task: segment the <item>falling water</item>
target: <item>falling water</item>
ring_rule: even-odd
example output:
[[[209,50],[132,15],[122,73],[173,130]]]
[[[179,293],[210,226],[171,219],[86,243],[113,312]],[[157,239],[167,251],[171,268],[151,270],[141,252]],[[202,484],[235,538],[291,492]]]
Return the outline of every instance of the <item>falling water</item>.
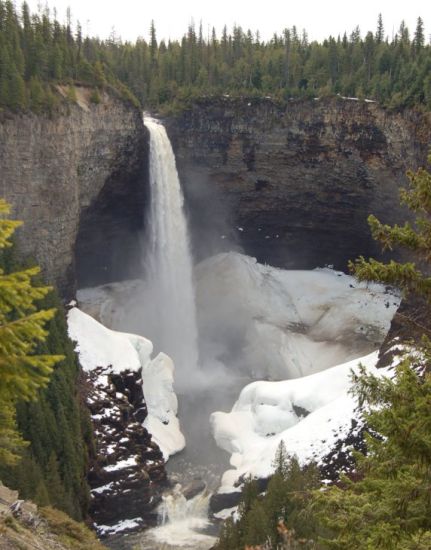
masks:
[[[205,491],[188,500],[182,494],[181,488],[178,484],[171,493],[165,495],[159,507],[159,526],[145,532],[139,541],[139,548],[143,550],[153,550],[157,549],[170,550],[207,550],[215,545],[216,538],[206,533],[209,524],[208,513],[209,494]]]
[[[176,368],[177,389],[183,387],[196,370],[198,362],[196,313],[193,280],[193,267],[186,219],[183,208],[184,200],[176,167],[174,154],[165,129],[161,123],[151,118],[145,118],[145,124],[150,134],[150,174],[151,208],[149,223],[149,247],[147,242],[147,251],[145,265],[147,275],[148,319],[147,323],[151,326],[149,335],[158,347],[173,358]]]

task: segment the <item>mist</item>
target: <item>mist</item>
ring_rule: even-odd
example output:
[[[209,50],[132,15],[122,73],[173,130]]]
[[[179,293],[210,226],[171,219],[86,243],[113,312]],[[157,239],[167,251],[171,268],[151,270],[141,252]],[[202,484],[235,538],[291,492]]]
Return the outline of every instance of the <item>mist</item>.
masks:
[[[130,270],[136,278],[78,291],[79,306],[107,327],[144,336],[153,342],[153,359],[160,351],[170,356],[174,364],[174,387],[178,402],[178,417],[186,448],[168,460],[167,467],[173,481],[183,483],[199,478],[208,491],[218,490],[224,472],[229,468],[229,454],[235,447],[236,436],[233,428],[223,432],[210,419],[218,418],[217,411],[233,411],[252,382],[285,380],[304,377],[374,351],[387,333],[397,300],[382,287],[357,283],[344,273],[326,269],[310,271],[289,271],[260,263],[254,258],[243,253],[240,242],[256,242],[256,235],[268,244],[259,251],[277,250],[285,256],[287,252],[259,227],[237,227],[235,215],[215,185],[196,167],[187,181],[180,184],[173,151],[163,126],[157,120],[145,120],[150,133],[150,202],[141,215],[147,221],[140,235],[139,263],[134,257]],[[262,423],[265,434],[271,433],[274,408],[271,396],[256,424]],[[187,502],[179,490],[167,496],[186,514]],[[296,259],[292,253],[284,263],[295,265]],[[177,533],[174,513],[172,518],[172,533]],[[148,391],[157,398],[157,391],[150,387]],[[146,389],[144,373],[143,378],[144,397]],[[298,422],[296,413],[290,418]]]
[[[189,170],[187,180],[182,183],[185,202],[185,212],[188,222],[194,262],[198,263],[203,260],[219,253],[234,250],[240,252],[244,251],[241,242],[241,232],[235,225],[235,213],[232,209],[232,205],[227,201],[219,189],[210,180],[206,172],[196,167]]]

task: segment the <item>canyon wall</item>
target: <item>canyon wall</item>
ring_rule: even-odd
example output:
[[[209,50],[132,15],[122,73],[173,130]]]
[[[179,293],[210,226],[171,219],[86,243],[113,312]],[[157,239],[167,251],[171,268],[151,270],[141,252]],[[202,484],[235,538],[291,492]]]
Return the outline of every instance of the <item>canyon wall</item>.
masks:
[[[90,90],[77,87],[78,103],[61,107],[61,112],[50,117],[31,114],[11,115],[2,112],[0,120],[0,193],[12,206],[13,217],[25,222],[16,234],[21,253],[37,260],[49,282],[56,283],[64,295],[73,294],[77,276],[85,283],[88,272],[93,272],[87,282],[106,281],[111,278],[121,278],[120,268],[127,264],[137,245],[136,235],[142,224],[145,187],[143,180],[145,176],[147,140],[140,112],[111,95],[104,94],[101,103],[96,105],[89,101]]]
[[[239,99],[220,97],[195,100],[190,106],[165,121],[174,147],[193,231],[195,255],[199,259],[237,245],[260,261],[291,268],[310,268],[327,264],[346,270],[347,260],[360,254],[378,256],[379,249],[369,235],[366,219],[371,212],[388,222],[405,220],[407,213],[399,204],[399,188],[407,184],[406,169],[424,165],[431,140],[430,115],[414,111],[390,112],[373,103],[338,98],[289,102],[285,107],[269,99]],[[48,280],[57,284],[63,294],[72,294],[77,281],[80,287],[136,276],[144,209],[147,202],[148,137],[139,112],[106,93],[98,106],[88,102],[88,90],[78,88],[78,102],[51,118],[28,114],[8,116],[3,112],[0,119],[0,194],[13,205],[13,215],[26,223],[18,232],[19,249],[40,263]]]
[[[386,222],[405,220],[407,213],[399,204],[399,188],[407,184],[406,170],[424,165],[431,140],[431,123],[429,115],[414,111],[388,112],[374,103],[338,98],[288,102],[287,106],[280,106],[270,99],[236,99],[226,97],[204,98],[193,102],[191,106],[166,121],[176,154],[178,168],[185,192],[193,229],[195,250],[199,259],[224,249],[229,241],[237,242],[245,252],[273,265],[294,268],[309,268],[331,264],[346,270],[347,261],[360,255],[379,255],[379,249],[370,237],[366,219],[371,212]]]

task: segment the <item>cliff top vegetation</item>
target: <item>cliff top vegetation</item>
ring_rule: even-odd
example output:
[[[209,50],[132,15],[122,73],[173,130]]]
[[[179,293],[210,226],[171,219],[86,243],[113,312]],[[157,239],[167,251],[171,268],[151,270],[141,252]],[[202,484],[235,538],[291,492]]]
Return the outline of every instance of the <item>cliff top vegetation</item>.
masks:
[[[197,96],[226,94],[252,96],[271,96],[281,101],[294,97],[313,97],[339,94],[346,97],[369,98],[394,108],[418,106],[431,109],[431,46],[426,41],[423,21],[419,18],[413,34],[403,22],[390,40],[385,32],[383,18],[379,16],[375,30],[364,33],[357,27],[348,35],[329,37],[321,43],[309,40],[305,31],[300,33],[296,27],[288,28],[268,41],[262,41],[258,35],[236,25],[230,32],[225,26],[220,37],[214,30],[205,38],[202,27],[191,24],[181,40],[158,41],[155,25],[151,25],[149,42],[140,38],[135,43],[125,42],[113,35],[108,41],[84,35],[80,23],[73,25],[70,17],[61,25],[47,7],[32,15],[26,3],[18,10],[10,0],[0,0],[0,107],[12,110],[54,111],[60,100],[55,84],[69,85],[68,101],[75,101],[74,85],[82,83],[100,90],[107,87],[128,101],[146,108],[172,108]],[[92,100],[98,104],[99,94],[95,93]]]

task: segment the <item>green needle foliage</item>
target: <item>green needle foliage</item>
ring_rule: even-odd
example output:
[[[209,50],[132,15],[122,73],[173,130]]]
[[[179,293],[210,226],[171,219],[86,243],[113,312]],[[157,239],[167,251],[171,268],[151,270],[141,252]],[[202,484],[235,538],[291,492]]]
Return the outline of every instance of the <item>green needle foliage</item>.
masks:
[[[312,98],[339,94],[346,97],[371,98],[388,107],[420,106],[431,109],[431,47],[424,36],[424,22],[418,17],[415,32],[411,34],[403,21],[390,40],[384,28],[383,17],[379,16],[375,32],[362,32],[358,27],[342,36],[329,36],[321,42],[310,41],[305,30],[300,30],[288,20],[280,20],[280,29],[270,40],[263,41],[257,32],[235,24],[231,30],[226,27],[218,35],[214,28],[208,33],[199,25],[190,24],[181,39],[158,40],[155,25],[142,27],[141,35],[149,34],[147,41],[140,36],[134,43],[122,41],[113,31],[107,41],[84,35],[80,23],[73,25],[70,11],[65,24],[59,22],[46,5],[33,14],[25,1],[19,9],[11,0],[0,0],[0,106],[14,111],[55,112],[58,100],[57,85],[83,84],[102,89],[108,87],[132,104],[153,108],[163,107],[167,111],[176,111],[195,97],[226,94],[234,96],[270,96],[283,102],[291,98]]]
[[[257,481],[250,478],[245,483],[242,493],[241,503],[238,508],[238,521],[229,519],[224,523],[217,546],[217,550],[236,550],[244,548],[260,548],[265,549],[280,548],[314,548],[313,544],[309,539],[314,533],[314,526],[305,512],[313,492],[319,485],[319,473],[317,467],[313,464],[304,467],[300,466],[296,458],[289,457],[283,441],[280,442],[273,464],[274,473],[270,480],[265,495],[260,495]],[[290,545],[286,545],[286,536],[290,537]]]
[[[40,272],[38,267],[7,274],[0,268],[0,414],[2,421],[0,425],[0,463],[14,463],[18,458],[17,449],[24,444],[16,430],[15,417],[15,405],[18,400],[27,400],[35,398],[39,389],[47,384],[54,365],[64,358],[60,355],[38,354],[36,349],[48,336],[44,326],[55,315],[55,309],[38,310],[37,302],[45,297],[51,289],[44,286],[33,286],[32,279]],[[0,200],[0,249],[11,246],[10,239],[19,223],[5,218],[9,213],[9,207],[4,200]]]
[[[323,547],[343,550],[374,549],[400,550],[429,548],[431,536],[431,375],[427,372],[423,377],[411,367],[428,363],[431,358],[428,354],[415,363],[411,357],[406,357],[398,367],[394,379],[380,378],[363,373],[356,380],[356,394],[369,410],[364,414],[369,430],[367,437],[368,456],[357,454],[357,473],[353,481],[344,476],[340,485],[316,493],[313,505],[318,518],[329,534],[321,539]]]
[[[426,169],[419,169],[416,173],[408,172],[409,182],[409,188],[402,191],[401,200],[416,216],[415,224],[406,223],[402,226],[395,225],[391,226],[380,223],[375,216],[371,215],[368,219],[372,234],[375,239],[382,243],[384,250],[392,250],[396,247],[400,246],[413,252],[421,263],[425,265],[425,270],[417,267],[415,262],[400,263],[392,260],[388,263],[383,263],[373,259],[365,260],[364,256],[350,263],[350,268],[358,279],[362,281],[377,281],[396,286],[400,288],[407,293],[411,292],[425,297],[431,303],[431,278],[428,273],[431,265],[431,175]],[[431,162],[431,154],[428,161]]]
[[[427,337],[411,343],[417,351],[406,352],[392,379],[370,375],[363,372],[357,377],[354,391],[364,408],[364,416],[369,429],[367,437],[368,456],[357,454],[357,469],[354,481],[344,476],[340,485],[316,493],[313,505],[317,518],[327,533],[321,540],[323,547],[347,550],[352,549],[423,550],[431,548],[431,344]],[[428,308],[431,301],[431,279],[429,275],[431,255],[431,174],[423,168],[414,173],[409,172],[410,187],[402,192],[401,199],[416,216],[415,223],[398,226],[383,225],[374,216],[370,216],[369,222],[373,236],[389,251],[398,246],[405,247],[417,256],[424,268],[418,269],[415,263],[381,262],[361,258],[349,265],[360,280],[383,282],[397,286],[406,292],[425,297]]]

